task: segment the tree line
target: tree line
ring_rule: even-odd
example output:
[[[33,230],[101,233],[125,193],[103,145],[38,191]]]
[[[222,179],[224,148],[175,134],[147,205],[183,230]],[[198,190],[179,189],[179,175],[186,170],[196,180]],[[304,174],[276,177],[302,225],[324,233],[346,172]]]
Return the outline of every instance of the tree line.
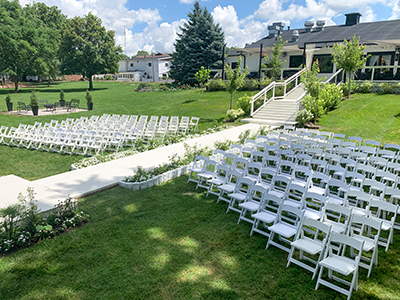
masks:
[[[56,6],[49,7],[42,3],[34,2],[23,7],[16,1],[0,0],[0,74],[9,75],[15,86],[15,91],[18,91],[19,82],[24,75],[32,75],[46,77],[50,80],[62,74],[80,74],[89,79],[89,90],[93,90],[92,75],[104,73],[116,73],[118,69],[118,61],[122,59],[122,48],[115,44],[115,31],[105,29],[100,18],[90,13],[82,17],[67,18]]]

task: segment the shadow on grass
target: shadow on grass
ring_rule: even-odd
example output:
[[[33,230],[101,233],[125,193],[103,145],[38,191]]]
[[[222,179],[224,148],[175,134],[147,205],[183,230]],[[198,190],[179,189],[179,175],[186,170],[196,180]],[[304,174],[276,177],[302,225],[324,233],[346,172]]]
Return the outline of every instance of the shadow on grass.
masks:
[[[12,94],[30,94],[32,90],[39,91],[41,92],[39,93],[59,93],[61,89],[51,88],[53,87],[48,88],[43,86],[44,87],[32,87],[22,88],[16,93],[13,89],[12,91],[8,90],[0,89],[0,95],[4,95],[8,93]],[[64,93],[68,93],[85,92],[89,89],[87,88],[63,88]],[[94,88],[91,92],[104,90],[108,90],[108,88]]]
[[[286,268],[287,254],[275,247],[265,250],[266,239],[259,235],[249,236],[251,225],[245,222],[236,225],[238,215],[234,213],[225,214],[226,203],[215,203],[215,197],[206,197],[204,191],[196,191],[193,183],[187,184],[187,175],[162,185],[134,193],[120,187],[80,200],[80,208],[92,216],[92,222],[78,229],[15,254],[0,261],[0,293],[3,299],[97,299],[334,299],[338,293],[323,287],[314,291],[316,281],[311,279],[310,273],[296,266]],[[366,280],[365,272],[361,272],[360,277],[362,289],[353,293],[352,299],[376,299],[377,290],[366,286],[374,276]],[[375,283],[379,288],[386,289],[385,282]],[[389,293],[388,298],[396,293]]]
[[[197,101],[199,100],[187,100],[181,103],[183,104],[187,104],[192,103]]]

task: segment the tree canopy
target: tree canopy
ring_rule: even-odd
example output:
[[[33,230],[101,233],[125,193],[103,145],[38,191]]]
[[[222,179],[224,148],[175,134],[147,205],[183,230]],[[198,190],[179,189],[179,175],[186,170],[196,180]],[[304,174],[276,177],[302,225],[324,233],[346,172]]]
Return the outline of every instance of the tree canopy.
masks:
[[[18,1],[14,1],[0,0],[0,35],[0,72],[10,75],[15,84],[15,90],[18,91],[18,83],[21,79],[22,75],[42,75],[53,76],[57,73],[58,65],[57,55],[59,47],[60,37],[60,26],[62,26],[65,18],[56,7],[48,7],[42,3],[35,3],[22,8]]]
[[[271,68],[270,75],[273,80],[277,80],[278,78],[281,74],[281,70],[286,61],[285,60],[281,60],[280,57],[283,48],[287,41],[283,42],[282,38],[280,35],[279,37],[276,44],[275,42],[274,45],[271,49],[272,53],[271,52],[271,57],[265,56],[265,58],[267,62],[269,68]]]
[[[148,55],[150,54],[146,51],[144,50],[138,50],[136,54],[137,55],[132,56],[134,57]]]
[[[241,58],[239,58],[235,69],[233,69],[226,63],[225,67],[227,76],[226,87],[227,91],[231,94],[230,103],[230,109],[232,109],[233,105],[233,95],[236,90],[243,85],[245,79],[248,73],[248,70],[247,65],[243,72],[241,70]]]
[[[336,64],[338,69],[343,69],[348,75],[348,97],[350,97],[350,89],[351,79],[352,73],[359,69],[364,67],[367,58],[364,54],[364,49],[367,47],[359,44],[360,37],[356,38],[354,34],[350,41],[344,40],[343,44],[335,44],[333,47],[334,52],[332,54],[333,58],[333,62]]]
[[[222,68],[222,62],[221,60],[224,43],[224,35],[219,24],[215,24],[213,18],[206,8],[202,8],[196,0],[192,12],[188,13],[189,21],[179,28],[183,31],[179,34],[175,44],[175,51],[172,55],[172,64],[170,72],[170,77],[174,79],[177,83],[194,84],[197,82],[195,76],[196,72],[203,66],[208,69],[213,68]]]
[[[78,17],[68,20],[66,30],[64,31],[63,40],[60,50],[63,58],[61,63],[61,67],[64,73],[68,74],[81,74],[89,79],[89,90],[93,90],[92,76],[96,74],[115,73],[118,71],[118,63],[122,58],[122,48],[115,45],[115,35],[114,31],[106,30],[102,23],[101,19],[90,13],[83,17]]]

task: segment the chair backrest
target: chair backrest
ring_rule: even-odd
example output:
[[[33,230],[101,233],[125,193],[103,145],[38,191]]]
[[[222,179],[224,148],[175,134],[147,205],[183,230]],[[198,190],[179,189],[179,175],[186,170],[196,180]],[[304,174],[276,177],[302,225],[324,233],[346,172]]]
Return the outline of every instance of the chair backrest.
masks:
[[[302,237],[305,236],[309,237],[311,233],[312,239],[321,241],[323,244],[322,243],[322,247],[324,250],[324,246],[328,239],[330,235],[331,231],[331,225],[325,224],[319,221],[312,219],[309,218],[305,215],[302,219],[302,220],[299,226],[299,229],[296,235],[295,240],[297,240]]]
[[[354,261],[355,267],[357,269],[359,264],[363,249],[364,241],[360,241],[353,237],[338,233],[332,232],[328,240],[327,247],[328,251],[325,252],[325,258],[332,255],[338,255],[346,258],[346,260],[350,260]],[[339,243],[341,246],[338,251],[337,246]],[[348,251],[349,248],[352,248],[352,251]]]
[[[364,216],[353,214],[350,219],[349,226],[349,232],[348,232],[350,236],[363,236],[363,240],[364,238],[364,234],[367,234],[368,237],[371,238],[375,239],[376,245],[378,244],[378,240],[380,235],[382,225],[382,221]]]
[[[371,195],[360,190],[349,189],[346,199],[345,204],[345,206],[354,208],[358,208],[364,210],[367,215],[367,211],[368,213],[370,203],[372,199],[372,195]]]
[[[308,219],[309,218],[316,220],[319,220],[324,212],[327,201],[326,197],[320,194],[312,192],[306,192],[305,196],[304,197],[302,209],[305,210],[305,215]]]
[[[235,189],[235,193],[242,193],[247,194],[251,189],[254,184],[254,182],[250,179],[241,177],[237,183]]]
[[[280,157],[275,156],[265,155],[264,163],[264,167],[265,167],[277,170],[279,169],[279,166],[281,161]]]
[[[301,209],[293,206],[282,203],[279,210],[278,215],[274,223],[275,224],[281,223],[291,227],[298,228],[302,219],[304,215],[304,211]]]
[[[233,167],[240,172],[244,172],[246,168],[246,167],[249,162],[247,159],[240,157],[236,157],[234,163]]]
[[[373,140],[365,140],[364,142],[364,146],[371,146],[376,148],[380,148],[381,144],[381,142]]]
[[[385,184],[386,186],[391,187],[395,187],[398,181],[398,175],[394,174],[390,172],[384,171],[379,169],[376,174],[374,179]]]
[[[254,150],[251,154],[250,161],[253,162],[264,164],[264,152]]]
[[[268,168],[264,168],[264,167],[260,169],[259,180],[260,184],[266,186],[271,186],[273,183],[274,178],[276,174],[276,170],[275,170]]]
[[[399,204],[393,204],[386,201],[384,201],[372,199],[370,203],[370,207],[369,212],[370,216],[373,216],[386,221],[389,221],[394,224],[398,211]]]
[[[196,156],[194,160],[192,168],[201,168],[203,167],[205,162],[208,158],[202,155],[196,155]]]
[[[330,195],[334,195],[341,198],[345,199],[348,191],[349,189],[349,185],[343,181],[332,178],[331,178],[328,185],[328,194]]]
[[[376,156],[371,156],[369,159],[369,164],[377,169],[380,169],[385,170],[389,161],[386,159],[382,157]]]
[[[325,206],[325,209],[321,217],[321,222],[332,225],[332,231],[337,232],[341,232],[346,233],[347,231],[348,225],[352,212],[352,208],[327,202]]]
[[[340,139],[340,140],[344,141],[346,137],[346,136],[345,134],[335,133],[332,135],[332,138]]]
[[[242,145],[235,144],[231,144],[229,148],[228,152],[233,153],[237,155],[240,155],[241,153]]]
[[[275,175],[273,182],[272,190],[276,190],[285,193],[289,184],[292,181],[288,177],[277,174],[278,175]]]
[[[224,155],[224,156],[221,163],[229,166],[234,166],[235,159],[237,158],[237,155],[232,153],[225,152]]]
[[[257,142],[255,140],[249,139],[245,139],[244,143],[243,144],[244,147],[255,149]]]
[[[257,185],[252,185],[247,195],[246,201],[250,201],[258,204],[259,206],[263,202],[267,194],[267,189],[264,188],[264,187]]]
[[[239,172],[233,169],[228,169],[228,172],[225,178],[224,184],[232,184],[236,185],[239,181],[242,176],[243,175]]]
[[[215,173],[217,169],[218,162],[214,160],[210,159],[206,159],[206,161],[204,163],[202,170],[202,172],[210,172]]]
[[[365,175],[365,178],[372,179],[374,179],[377,171],[375,167],[369,165],[359,164],[358,164],[356,168],[356,170],[357,172],[362,174]]]
[[[330,176],[323,173],[318,172],[314,172],[310,182],[311,186],[315,186],[323,189],[327,189],[331,178]]]
[[[240,156],[247,159],[250,159],[253,151],[253,148],[247,147],[242,147],[241,151]]]
[[[302,183],[307,187],[310,185],[312,176],[313,175],[313,171],[307,167],[300,165],[296,165],[294,169],[293,176],[293,181]]]
[[[305,195],[308,187],[306,187],[295,182],[289,182],[285,190],[285,194],[284,199],[296,204],[297,206],[302,207],[303,205]]]
[[[369,193],[382,199],[384,199],[383,198],[385,194],[386,186],[384,183],[376,181],[375,179],[371,179],[365,178],[363,184],[363,189],[366,190],[366,188],[369,192]]]
[[[279,163],[278,174],[279,174],[288,176],[293,177],[296,164],[293,162],[289,161],[281,160],[280,165]]]
[[[340,165],[348,171],[354,171],[356,170],[357,162],[356,160],[349,158],[342,158],[340,161]]]
[[[260,175],[261,167],[262,169],[262,165],[261,163],[257,163],[252,162],[248,163],[245,169],[244,176],[251,178],[257,181]]]
[[[263,135],[257,135],[256,140],[257,143],[264,143],[268,142],[268,138],[269,139],[267,136]]]

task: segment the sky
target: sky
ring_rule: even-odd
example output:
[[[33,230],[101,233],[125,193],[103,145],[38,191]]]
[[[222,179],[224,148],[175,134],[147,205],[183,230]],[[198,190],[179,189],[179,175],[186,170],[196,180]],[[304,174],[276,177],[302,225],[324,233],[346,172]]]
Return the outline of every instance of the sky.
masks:
[[[213,17],[215,22],[220,24],[225,36],[225,41],[228,47],[236,46],[240,48],[244,47],[246,43],[252,43],[268,35],[267,26],[275,22],[283,22],[292,29],[304,28],[304,22],[308,20],[325,20],[327,26],[345,24],[345,13],[356,12],[362,13],[361,22],[369,22],[400,18],[400,0],[394,0],[263,0],[232,1],[218,0],[200,0],[200,5],[207,8]],[[145,50],[149,52],[174,52],[174,43],[182,25],[188,20],[187,14],[192,10],[194,0],[148,0],[144,1],[132,0],[45,0],[36,2],[42,2],[49,6],[57,6],[67,17],[82,16],[90,12],[101,18],[105,27],[109,30],[114,30],[116,34],[116,43],[122,46],[125,54],[129,56],[135,55],[138,50]],[[20,0],[21,6],[33,1]]]

